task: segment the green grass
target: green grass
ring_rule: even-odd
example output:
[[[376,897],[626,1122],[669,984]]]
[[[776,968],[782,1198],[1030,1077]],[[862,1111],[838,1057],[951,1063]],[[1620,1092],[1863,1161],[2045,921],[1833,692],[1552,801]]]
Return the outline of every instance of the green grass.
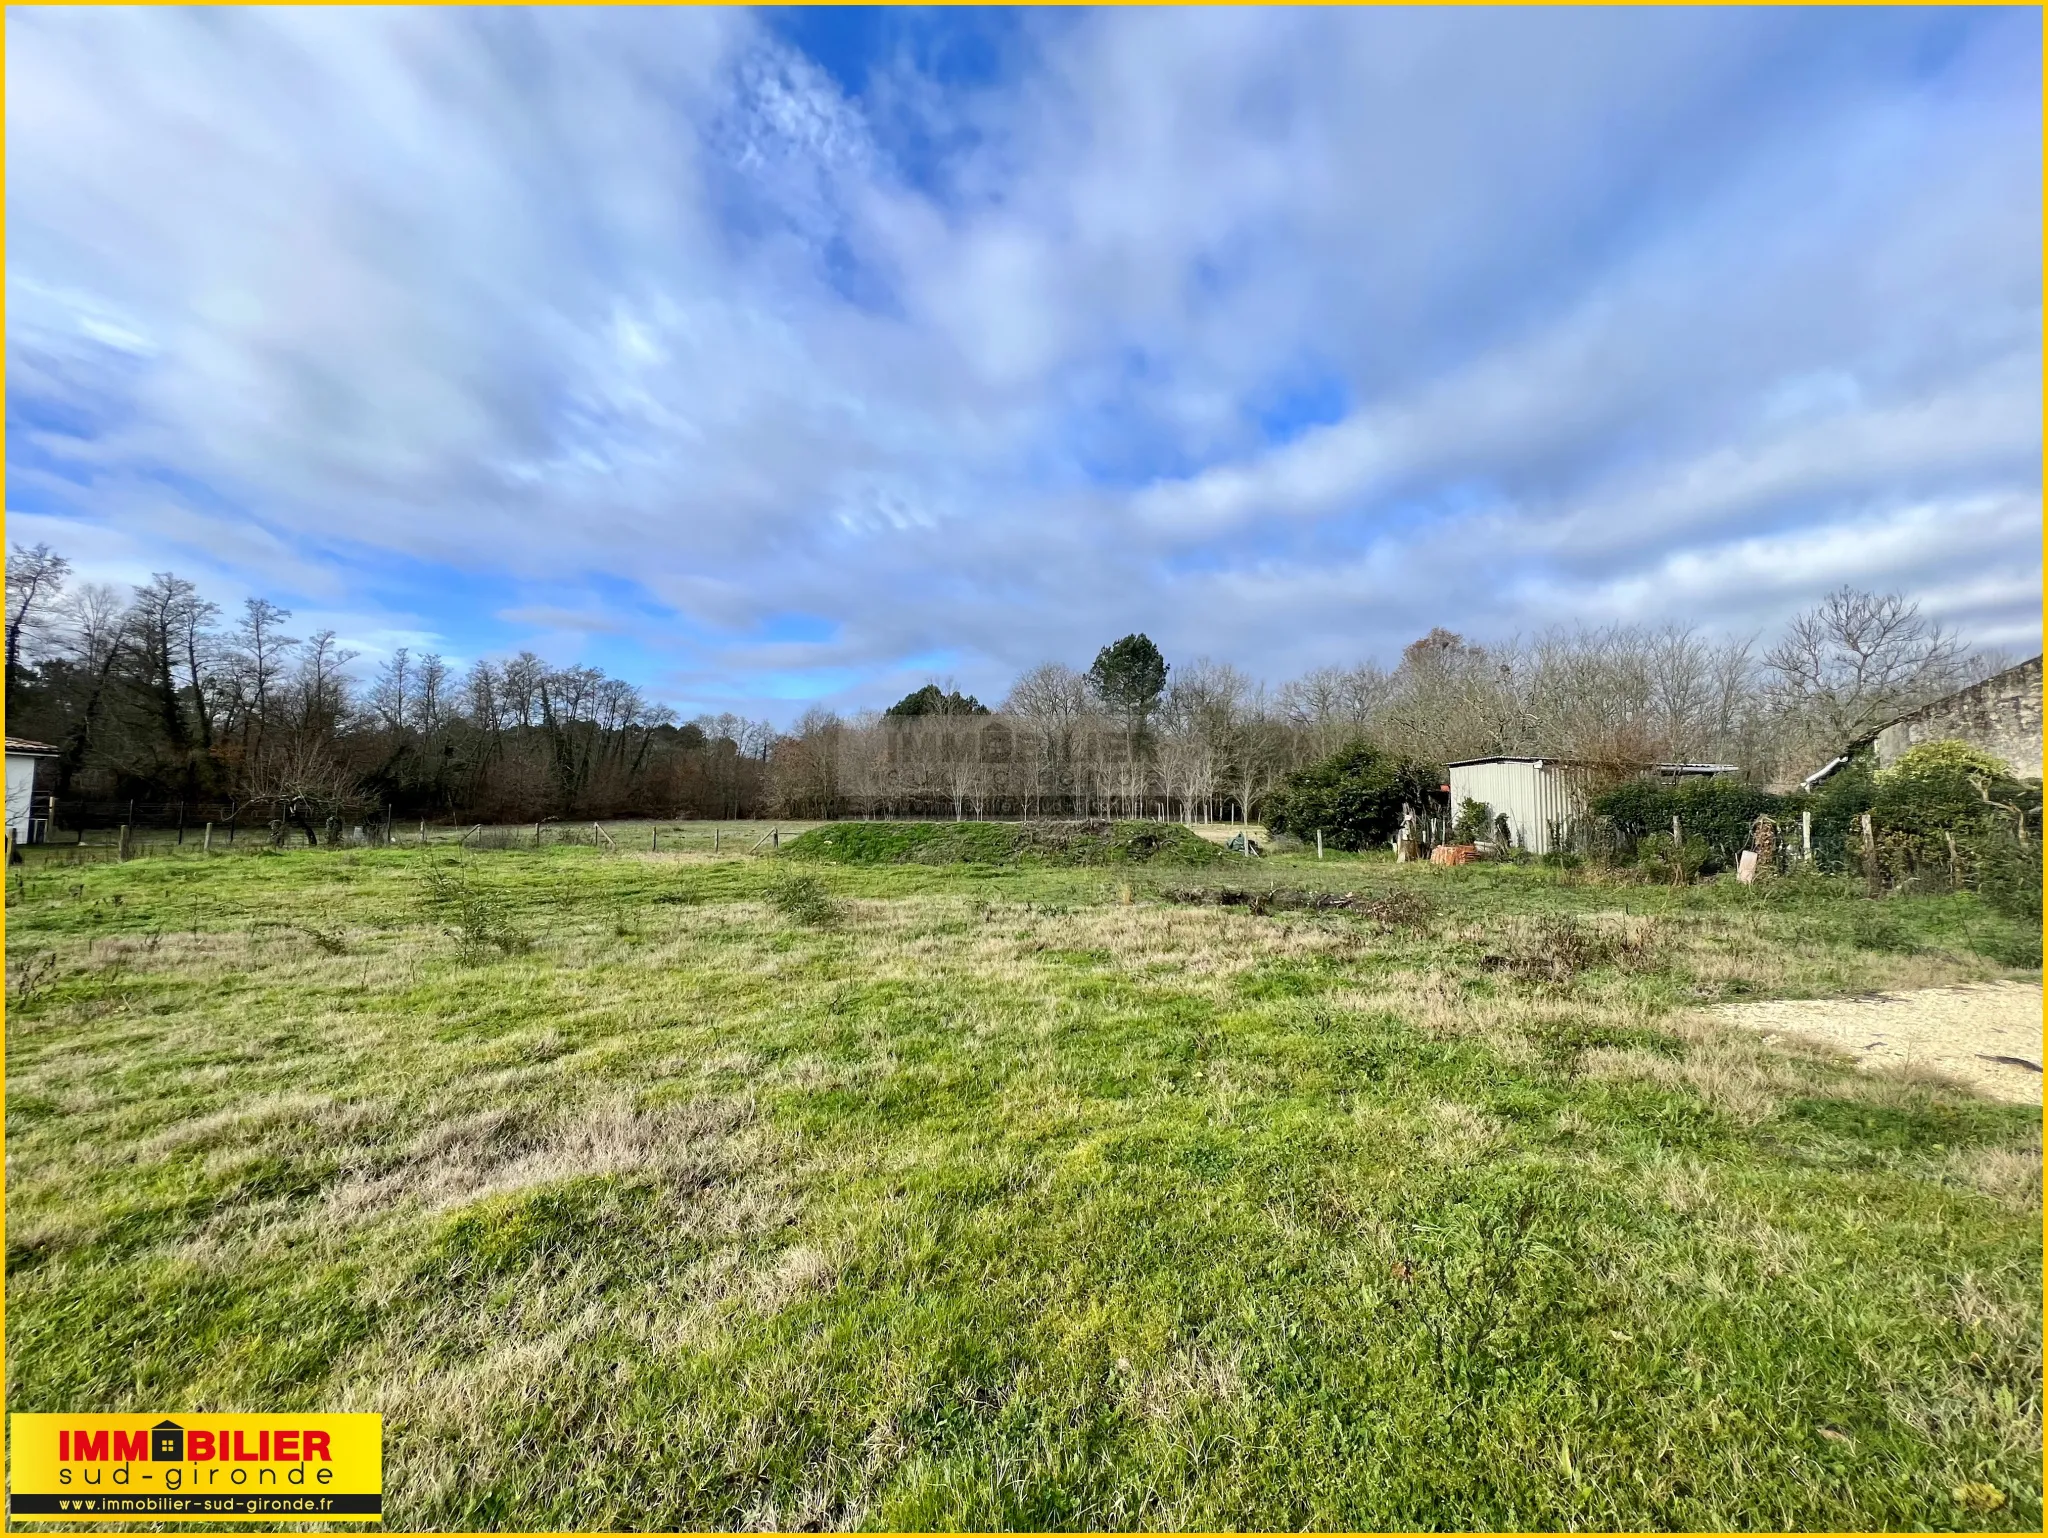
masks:
[[[2040,1528],[2040,1117],[1923,1077],[1882,1077],[1700,1024],[1695,1004],[2006,977],[2027,936],[1968,896],[1866,902],[1840,887],[1615,887],[1551,869],[1395,867],[1376,857],[1225,859],[1212,867],[898,854],[928,838],[993,839],[1001,824],[855,825],[862,856],[807,859],[812,833],[770,859],[431,849],[165,859],[37,872],[8,912],[9,1390],[12,1410],[368,1409],[384,1412],[392,1528],[918,1527]],[[1194,900],[1249,888],[1290,895],[1267,908]],[[2005,1497],[1990,1513],[1957,1500],[1974,1483]],[[1302,906],[1313,892],[1359,893],[1355,908]]]
[[[1243,859],[1177,823],[1103,820],[1025,823],[986,822],[920,823],[857,822],[820,825],[790,842],[786,852],[798,858],[856,865],[907,864],[1005,864],[1076,866],[1159,864],[1203,866]]]

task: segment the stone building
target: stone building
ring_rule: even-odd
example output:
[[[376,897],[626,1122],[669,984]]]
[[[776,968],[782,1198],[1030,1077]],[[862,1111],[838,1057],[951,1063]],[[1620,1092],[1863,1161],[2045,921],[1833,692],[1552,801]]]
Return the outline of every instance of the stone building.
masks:
[[[2039,656],[1902,716],[1878,730],[1871,742],[1879,767],[1891,765],[1911,747],[1929,741],[1956,739],[2003,759],[2016,777],[2040,779],[2043,769],[2043,659]]]

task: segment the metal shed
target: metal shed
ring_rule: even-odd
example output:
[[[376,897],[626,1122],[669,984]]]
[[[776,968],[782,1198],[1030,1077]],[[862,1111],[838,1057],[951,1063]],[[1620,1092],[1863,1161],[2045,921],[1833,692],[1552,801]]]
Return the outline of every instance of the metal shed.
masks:
[[[1587,814],[1588,776],[1584,767],[1560,759],[1496,756],[1448,764],[1451,807],[1453,818],[1468,798],[1487,806],[1494,817],[1507,817],[1511,842],[1536,854],[1552,852],[1554,830],[1558,847],[1567,838],[1569,825]]]
[[[1452,817],[1468,797],[1489,807],[1495,816],[1507,816],[1511,842],[1539,855],[1565,846],[1573,824],[1590,815],[1591,775],[1587,765],[1562,758],[1495,756],[1448,764]],[[1740,773],[1739,766],[1723,764],[1656,763],[1637,771],[1646,778],[1670,782]]]

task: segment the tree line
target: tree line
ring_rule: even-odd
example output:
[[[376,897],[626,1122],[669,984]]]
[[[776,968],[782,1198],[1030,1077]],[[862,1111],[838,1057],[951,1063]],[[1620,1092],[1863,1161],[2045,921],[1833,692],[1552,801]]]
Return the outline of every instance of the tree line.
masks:
[[[106,584],[72,584],[66,559],[40,545],[12,550],[7,573],[6,679],[9,733],[59,748],[51,792],[81,815],[95,803],[218,806],[259,821],[298,806],[345,817],[383,810],[399,817],[496,821],[583,816],[753,817],[769,807],[772,725],[727,713],[688,721],[596,667],[554,667],[529,652],[456,670],[437,654],[398,649],[365,680],[350,668],[357,658],[331,630],[289,635],[290,611],[254,596],[229,620],[187,580],[165,572],[124,595]]]
[[[596,667],[554,667],[529,652],[455,669],[441,655],[397,650],[365,679],[332,630],[292,636],[289,610],[252,597],[232,616],[169,572],[129,590],[72,582],[69,562],[46,546],[14,547],[7,566],[6,676],[9,730],[59,747],[54,793],[67,802],[222,802],[264,813],[294,800],[340,814],[387,807],[398,816],[489,821],[628,816],[1167,816],[1188,821],[1254,819],[1284,776],[1358,741],[1429,765],[1499,753],[1572,757],[1618,768],[1675,761],[1731,764],[1758,785],[1799,777],[1884,721],[1995,671],[2006,659],[1973,649],[1903,596],[1840,590],[1797,618],[1771,643],[1714,637],[1683,625],[1561,629],[1485,643],[1439,628],[1408,645],[1393,663],[1322,668],[1276,687],[1207,657],[1172,665],[1142,633],[1104,645],[1086,669],[1051,660],[1026,671],[993,707],[935,680],[886,709],[848,715],[813,707],[787,731],[729,714],[686,721]]]

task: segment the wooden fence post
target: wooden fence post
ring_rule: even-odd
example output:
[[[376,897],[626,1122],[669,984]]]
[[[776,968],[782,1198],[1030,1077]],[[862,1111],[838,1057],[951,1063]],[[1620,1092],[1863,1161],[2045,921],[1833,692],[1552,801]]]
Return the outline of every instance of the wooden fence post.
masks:
[[[1323,832],[1319,827],[1316,831],[1316,841],[1317,857],[1319,861],[1323,858]]]
[[[213,829],[213,823],[209,821],[204,826],[202,838],[202,854],[209,854]]]
[[[1683,841],[1681,817],[1674,812],[1672,819],[1671,827],[1673,844],[1682,848]]]
[[[658,853],[659,841],[659,828],[658,825],[653,828],[652,835],[651,852]]]
[[[719,853],[722,830],[721,827],[714,825],[714,854]]]
[[[124,823],[119,829],[117,845],[117,861],[125,862],[131,858],[131,824]]]
[[[1871,896],[1877,896],[1881,889],[1881,880],[1876,851],[1872,815],[1865,811],[1859,817],[1863,855],[1868,891]]]
[[[426,844],[426,823],[424,819],[419,823],[419,847],[424,848]]]
[[[536,849],[540,847],[541,839],[542,823],[537,821],[535,826],[534,837],[534,846]]]
[[[1810,863],[1813,858],[1812,835],[1812,814],[1809,809],[1801,812],[1802,840],[1802,855],[1805,862]]]

